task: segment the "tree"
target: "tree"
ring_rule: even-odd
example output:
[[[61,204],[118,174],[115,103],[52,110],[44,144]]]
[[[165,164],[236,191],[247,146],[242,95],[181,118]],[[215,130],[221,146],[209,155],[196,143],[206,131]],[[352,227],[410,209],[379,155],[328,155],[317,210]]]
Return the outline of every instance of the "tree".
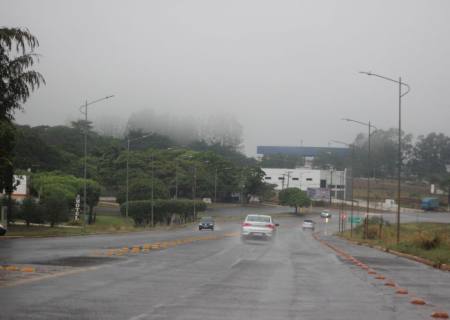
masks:
[[[29,227],[30,223],[42,223],[45,221],[44,216],[44,210],[42,210],[41,206],[32,198],[30,197],[26,197],[28,198],[24,199],[20,207],[19,214],[19,218],[24,220],[26,223],[27,227]]]
[[[96,215],[97,214],[93,215],[93,209],[98,203],[101,191],[100,185],[96,182],[92,180],[87,180],[86,191],[86,195],[87,197],[86,202],[89,208],[88,217],[88,224],[90,224],[95,223],[96,219]],[[82,189],[78,192],[81,194]]]
[[[441,133],[438,134],[433,132],[425,136],[419,136],[413,152],[413,159],[411,162],[412,172],[422,178],[429,180],[439,180],[439,177],[446,174],[446,165],[450,164],[450,137],[447,136]]]
[[[304,207],[309,206],[311,202],[309,198],[305,192],[297,188],[287,188],[285,189],[280,191],[279,194],[279,203],[282,205],[287,205],[295,208],[295,213],[299,212],[298,211],[298,207]]]
[[[39,44],[37,38],[32,35],[28,30],[23,30],[16,28],[5,28],[0,28],[0,120],[1,124],[0,133],[1,144],[0,163],[0,167],[2,174],[0,176],[0,188],[5,189],[8,199],[10,199],[13,191],[13,178],[14,170],[13,163],[14,133],[12,122],[16,110],[22,109],[22,104],[26,102],[30,95],[30,91],[34,91],[41,83],[45,83],[43,76],[38,72],[30,69],[34,64],[38,57],[33,51]],[[11,213],[11,201],[8,201],[8,212]]]
[[[243,187],[242,189],[244,198],[248,201],[251,195],[262,196],[267,194],[270,185],[264,182],[263,179],[265,175],[264,171],[259,167],[254,166],[244,169],[243,174]]]
[[[304,158],[303,156],[284,154],[273,154],[271,155],[264,155],[261,161],[261,167],[266,168],[289,168],[293,169],[304,165]],[[317,158],[316,157],[315,162]]]
[[[151,178],[136,178],[134,179],[130,179],[129,188],[129,201],[142,200],[151,200],[152,182]],[[169,199],[168,189],[166,185],[158,179],[155,178],[153,185],[153,193],[154,199]],[[120,192],[117,197],[117,201],[120,203],[124,203],[126,200],[126,190],[124,187]]]
[[[1,120],[0,123],[0,191],[5,191],[6,197],[6,205],[8,209],[8,219],[13,217],[12,205],[13,206],[11,195],[14,190],[14,170],[13,163],[14,159],[13,155],[13,151],[15,143],[15,129],[11,122],[5,120]]]
[[[68,213],[69,209],[68,208],[68,200],[65,195],[65,193],[57,188],[55,188],[49,192],[43,199],[42,197],[42,202],[45,208],[46,220],[50,222],[51,227],[58,223],[67,221],[69,217]]]
[[[26,102],[30,96],[30,92],[39,87],[43,82],[45,85],[45,80],[39,72],[30,69],[38,58],[38,55],[34,53],[34,49],[39,45],[38,39],[28,31],[17,28],[0,28],[0,91],[2,94],[0,97],[0,120],[6,120],[10,121],[14,119],[14,111],[22,109],[22,104]],[[19,52],[18,56],[14,55]]]
[[[447,206],[449,210],[450,208],[450,173],[449,175],[448,173],[442,176],[441,176],[438,182],[439,187],[445,192],[447,193]]]

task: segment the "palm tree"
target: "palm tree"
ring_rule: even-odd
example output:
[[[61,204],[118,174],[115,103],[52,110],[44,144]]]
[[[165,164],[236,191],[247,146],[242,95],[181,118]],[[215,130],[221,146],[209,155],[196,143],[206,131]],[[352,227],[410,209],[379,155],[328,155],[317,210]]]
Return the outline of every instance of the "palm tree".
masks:
[[[37,38],[32,35],[27,29],[23,30],[16,28],[0,28],[0,93],[0,120],[14,120],[14,110],[20,110],[30,95],[30,90],[33,91],[42,84],[45,84],[45,80],[39,72],[30,69],[38,59],[38,55],[33,51],[39,44]],[[18,52],[19,56],[15,56]]]
[[[29,97],[31,92],[38,88],[41,84],[45,84],[45,80],[39,72],[30,69],[38,59],[38,55],[33,51],[39,44],[37,38],[30,33],[27,29],[11,28],[4,27],[0,29],[0,190],[5,190],[7,195],[8,215],[11,219],[11,194],[14,189],[14,185],[13,151],[15,144],[15,127],[13,123],[15,110],[20,110]]]

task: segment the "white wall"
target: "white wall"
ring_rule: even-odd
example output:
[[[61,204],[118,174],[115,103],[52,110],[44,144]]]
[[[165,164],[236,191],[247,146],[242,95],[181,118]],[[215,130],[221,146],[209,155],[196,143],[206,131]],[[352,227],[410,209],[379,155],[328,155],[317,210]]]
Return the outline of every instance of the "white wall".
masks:
[[[325,187],[331,189],[333,198],[339,197],[340,198],[345,197],[346,187],[345,189],[346,181],[346,171],[326,170],[321,170],[305,168],[290,169],[282,168],[262,168],[266,175],[264,182],[276,184],[275,190],[281,190],[290,187],[295,187],[305,191],[309,188],[321,188],[320,181],[325,179]],[[329,188],[331,184],[332,188]]]

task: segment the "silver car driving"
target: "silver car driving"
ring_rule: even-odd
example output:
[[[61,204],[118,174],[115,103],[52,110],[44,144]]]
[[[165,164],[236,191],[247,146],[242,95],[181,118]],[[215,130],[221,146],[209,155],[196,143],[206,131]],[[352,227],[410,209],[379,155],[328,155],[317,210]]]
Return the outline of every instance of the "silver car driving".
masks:
[[[273,223],[272,217],[268,215],[262,215],[252,214],[247,216],[242,224],[241,229],[241,238],[244,240],[251,238],[256,239],[272,239],[274,236],[276,231],[276,227],[280,225]]]

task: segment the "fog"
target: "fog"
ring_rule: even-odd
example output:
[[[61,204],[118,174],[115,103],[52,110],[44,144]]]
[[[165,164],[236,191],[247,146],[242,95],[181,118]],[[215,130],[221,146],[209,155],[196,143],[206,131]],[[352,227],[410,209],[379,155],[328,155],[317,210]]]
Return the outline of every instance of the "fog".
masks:
[[[158,114],[157,119],[173,119],[151,124],[162,131],[168,122],[199,131],[207,119],[234,119],[242,125],[245,153],[255,155],[257,145],[295,145],[326,146],[331,139],[350,141],[364,128],[339,120],[344,117],[371,122],[380,129],[396,127],[398,122],[398,89],[396,84],[359,74],[360,70],[370,71],[394,78],[400,77],[411,86],[411,91],[404,99],[403,127],[405,131],[417,135],[435,131],[449,134],[450,105],[447,91],[450,86],[450,1],[325,0],[297,1],[232,0],[224,1],[202,0],[178,1],[42,1],[0,0],[0,25],[27,28],[41,41],[37,52],[42,55],[37,69],[44,75],[47,85],[35,92],[24,107],[26,111],[15,114],[17,122],[23,124],[62,124],[81,117],[77,106],[110,94],[116,97],[89,107],[89,115],[100,131],[110,123],[117,125],[114,133],[125,129],[131,116],[144,112]]]

